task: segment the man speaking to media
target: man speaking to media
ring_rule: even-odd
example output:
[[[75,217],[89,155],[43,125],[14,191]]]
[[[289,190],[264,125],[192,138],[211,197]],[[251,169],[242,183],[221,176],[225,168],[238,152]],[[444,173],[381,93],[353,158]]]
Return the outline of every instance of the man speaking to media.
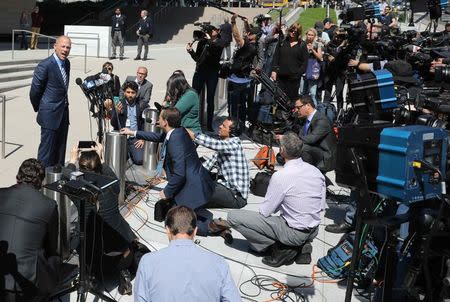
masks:
[[[54,45],[54,54],[39,63],[34,72],[33,78],[30,91],[30,98],[34,111],[37,112],[37,122],[41,127],[41,139],[37,158],[47,167],[59,164],[64,165],[67,138],[69,122],[68,95],[68,87],[70,72],[70,62],[67,58],[69,55],[71,47],[71,41],[69,37],[65,36],[59,36]]]

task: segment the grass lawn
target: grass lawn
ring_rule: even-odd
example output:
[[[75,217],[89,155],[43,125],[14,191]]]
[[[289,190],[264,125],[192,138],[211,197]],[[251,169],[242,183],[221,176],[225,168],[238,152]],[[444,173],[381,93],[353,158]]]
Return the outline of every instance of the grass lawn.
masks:
[[[306,32],[307,29],[315,27],[314,26],[315,22],[319,21],[323,21],[324,18],[325,20],[326,14],[326,8],[308,8],[300,14],[298,21],[302,26],[303,28],[303,32]],[[336,13],[334,9],[330,9],[330,16],[335,24],[336,24]]]
[[[279,9],[273,9],[273,8],[268,11],[268,12],[272,17],[273,22],[278,22],[279,20]],[[289,12],[289,8],[288,7],[284,7],[282,11],[282,16],[284,17]]]

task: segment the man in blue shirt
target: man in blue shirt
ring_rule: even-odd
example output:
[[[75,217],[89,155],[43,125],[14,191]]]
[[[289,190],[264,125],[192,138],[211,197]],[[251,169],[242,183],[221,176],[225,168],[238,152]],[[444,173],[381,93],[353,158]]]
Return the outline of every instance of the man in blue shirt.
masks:
[[[227,263],[220,257],[212,253],[197,247],[193,241],[197,231],[197,219],[193,210],[185,206],[177,206],[168,211],[165,222],[166,232],[170,242],[168,247],[142,257],[136,276],[135,289],[135,302],[160,301],[158,302],[170,301],[174,302],[179,301],[186,302],[241,301],[241,297],[233,280]]]
[[[123,93],[123,99],[113,106],[111,114],[111,124],[116,132],[125,127],[127,127],[133,131],[143,130],[144,126],[144,120],[142,117],[142,112],[141,107],[136,97],[139,89],[137,82],[125,82],[122,87]],[[143,161],[143,152],[144,140],[138,139],[134,136],[130,136],[127,143],[128,147],[128,152],[134,164],[138,165],[142,165]]]

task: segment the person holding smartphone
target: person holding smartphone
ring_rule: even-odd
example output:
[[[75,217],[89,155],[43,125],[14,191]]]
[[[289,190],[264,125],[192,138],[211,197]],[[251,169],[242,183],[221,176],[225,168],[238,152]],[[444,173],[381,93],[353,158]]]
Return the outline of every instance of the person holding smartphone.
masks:
[[[144,130],[144,120],[142,117],[142,113],[144,108],[142,109],[136,96],[139,89],[137,83],[133,81],[129,81],[124,83],[122,87],[123,93],[123,98],[119,100],[115,99],[115,104],[112,109],[111,114],[111,124],[114,130],[118,131],[122,128],[126,127],[134,131],[140,130]],[[142,165],[143,161],[143,151],[144,141],[133,136],[129,136],[127,140],[128,154],[135,165]]]

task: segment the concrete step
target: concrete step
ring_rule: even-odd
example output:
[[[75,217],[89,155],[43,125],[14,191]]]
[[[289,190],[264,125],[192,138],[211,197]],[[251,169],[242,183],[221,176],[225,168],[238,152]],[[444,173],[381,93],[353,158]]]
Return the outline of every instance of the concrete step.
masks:
[[[0,74],[6,74],[18,72],[29,71],[34,71],[35,67],[36,69],[37,64],[22,64],[24,65],[10,64],[12,65],[0,66]]]
[[[12,81],[25,79],[32,78],[33,76],[34,69],[32,70],[20,71],[12,73],[0,73],[0,83],[2,83]]]
[[[213,21],[218,23],[222,23],[225,16],[231,17],[231,15],[212,7],[199,7],[195,8],[191,7],[183,7],[185,8],[175,7],[170,9],[164,17],[157,21],[155,28],[155,41],[161,43],[169,42],[170,43],[186,43],[192,41],[192,32],[199,28],[193,25],[196,22],[209,22]],[[226,8],[238,14],[245,16],[250,20],[257,14],[267,13],[270,10],[266,8]]]
[[[37,64],[41,61],[43,60],[39,59],[27,59],[29,60],[11,61],[0,61],[0,66],[20,65],[23,64]]]
[[[0,94],[17,89],[31,85],[32,80],[31,78],[27,78],[27,79],[18,80],[1,83],[0,84]]]

